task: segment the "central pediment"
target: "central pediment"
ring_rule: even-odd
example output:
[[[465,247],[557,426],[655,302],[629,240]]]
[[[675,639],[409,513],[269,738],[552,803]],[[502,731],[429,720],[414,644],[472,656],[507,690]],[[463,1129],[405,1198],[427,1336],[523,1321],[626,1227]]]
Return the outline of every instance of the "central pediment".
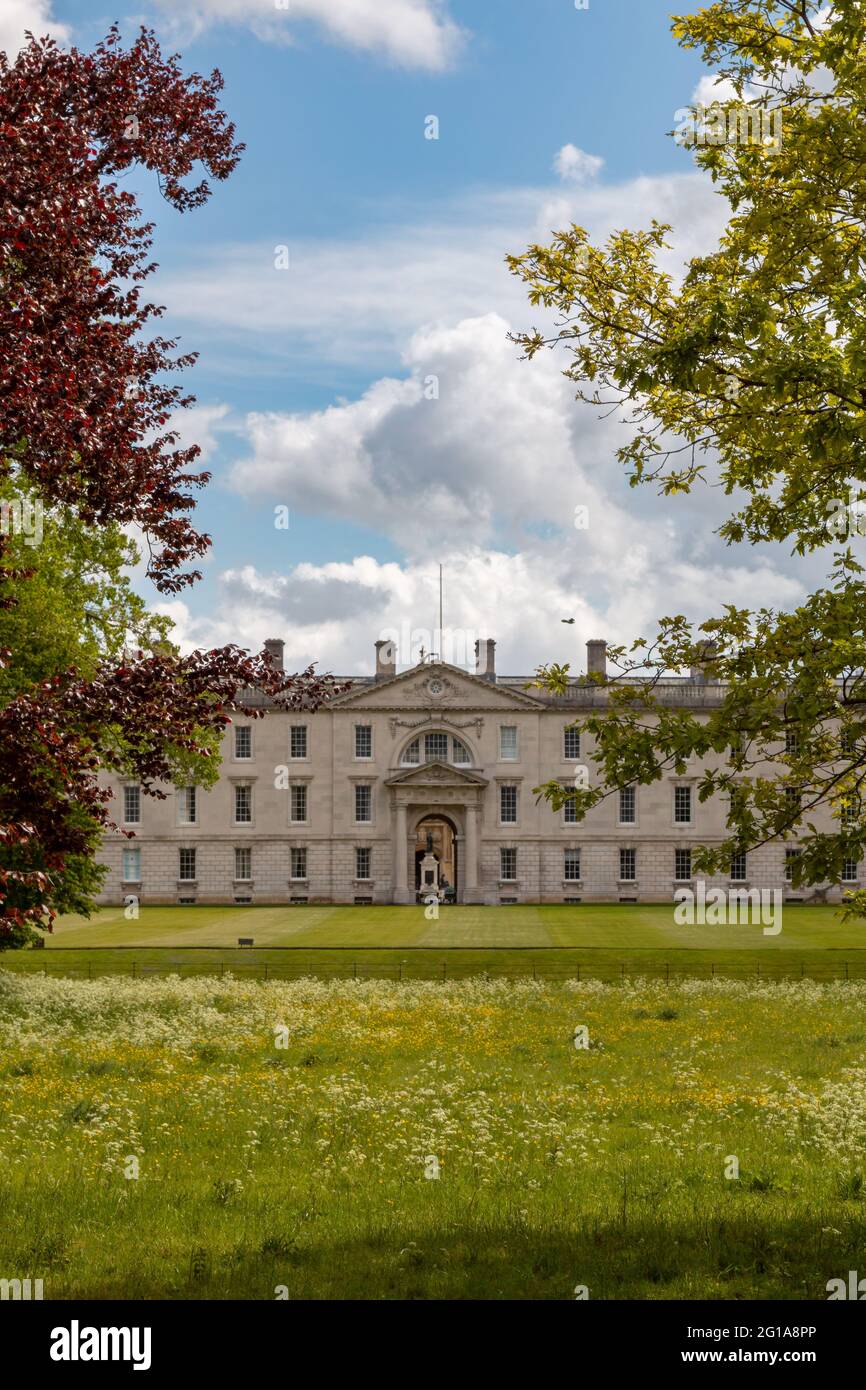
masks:
[[[359,689],[351,690],[329,702],[331,708],[346,707],[368,710],[422,710],[429,713],[434,711],[473,710],[500,712],[545,708],[545,703],[522,691],[498,686],[494,682],[443,662],[431,662],[418,665],[405,672]]]
[[[479,787],[488,785],[488,780],[478,773],[442,762],[434,761],[421,766],[401,771],[385,780],[385,784],[392,787],[425,786]]]

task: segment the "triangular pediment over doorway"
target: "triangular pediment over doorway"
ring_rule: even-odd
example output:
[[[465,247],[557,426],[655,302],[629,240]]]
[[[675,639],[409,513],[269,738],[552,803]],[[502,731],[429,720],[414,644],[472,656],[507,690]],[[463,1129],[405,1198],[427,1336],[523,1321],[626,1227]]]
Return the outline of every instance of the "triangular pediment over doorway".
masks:
[[[476,787],[488,785],[488,780],[478,773],[461,768],[442,762],[434,761],[415,768],[404,770],[385,780],[385,785],[392,787],[423,787],[427,786]]]
[[[453,710],[503,712],[545,708],[545,702],[521,690],[503,686],[444,662],[422,663],[397,675],[355,688],[329,701],[329,708],[348,707],[373,711],[414,709],[429,712]]]

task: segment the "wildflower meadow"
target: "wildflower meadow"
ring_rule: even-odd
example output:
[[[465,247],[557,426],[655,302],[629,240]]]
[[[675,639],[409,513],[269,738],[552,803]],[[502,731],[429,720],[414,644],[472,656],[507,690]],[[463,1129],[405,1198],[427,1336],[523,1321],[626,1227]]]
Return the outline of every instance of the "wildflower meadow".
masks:
[[[0,1202],[7,1218],[0,1225],[0,1275],[43,1280],[45,1299],[827,1299],[827,1282],[866,1265],[866,1015],[866,984],[848,983],[487,981],[242,981],[194,978],[76,980],[0,971]]]

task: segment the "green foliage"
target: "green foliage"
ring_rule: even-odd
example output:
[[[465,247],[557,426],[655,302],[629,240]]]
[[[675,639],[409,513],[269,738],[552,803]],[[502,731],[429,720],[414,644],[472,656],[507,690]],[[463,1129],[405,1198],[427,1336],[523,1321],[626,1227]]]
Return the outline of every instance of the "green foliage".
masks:
[[[0,574],[0,646],[11,650],[9,664],[0,670],[0,704],[66,668],[75,667],[85,678],[93,675],[102,660],[120,660],[127,646],[150,650],[168,636],[170,620],[148,611],[145,602],[132,589],[128,570],[139,561],[138,549],[117,524],[91,528],[82,524],[73,510],[56,505],[39,513],[39,528],[31,524],[30,535],[7,524],[4,564],[15,572],[11,578]],[[21,473],[4,483],[4,503],[32,503],[34,495]]]
[[[718,528],[729,544],[789,541],[797,554],[834,546],[866,498],[866,191],[866,129],[861,114],[866,102],[866,15],[859,4],[826,10],[815,0],[721,0],[673,23],[676,37],[732,83],[738,96],[712,113],[727,139],[700,144],[697,113],[688,138],[697,161],[729,202],[731,215],[715,253],[691,260],[679,282],[658,267],[670,227],[614,232],[603,247],[592,247],[578,225],[508,261],[527,287],[530,302],[560,316],[557,336],[536,330],[516,336],[529,359],[545,346],[564,348],[579,400],[604,409],[619,406],[634,428],[618,454],[633,487],[651,482],[666,496],[689,492],[700,479],[718,480],[736,506]],[[595,738],[599,786],[573,792],[548,784],[537,790],[557,805],[575,799],[579,817],[618,787],[684,771],[688,757],[707,758],[698,795],[729,797],[727,841],[697,856],[698,871],[720,870],[734,852],[791,836],[803,847],[794,882],[839,881],[843,859],[862,856],[866,835],[859,809],[866,763],[866,586],[851,550],[835,552],[829,582],[793,613],[727,609],[694,632],[682,616],[662,618],[656,638],[610,655],[618,668],[605,709],[584,722]],[[726,685],[720,707],[700,715],[666,707],[657,697],[659,679],[709,657],[708,672]],[[730,138],[741,116],[755,117],[781,119],[777,139]],[[540,670],[539,682],[562,691],[562,669]]]

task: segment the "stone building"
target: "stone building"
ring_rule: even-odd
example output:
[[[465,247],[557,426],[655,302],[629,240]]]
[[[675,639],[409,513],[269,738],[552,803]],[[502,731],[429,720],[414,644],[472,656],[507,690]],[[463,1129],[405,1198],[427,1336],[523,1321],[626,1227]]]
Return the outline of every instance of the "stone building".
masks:
[[[137,784],[112,778],[114,820],[136,836],[108,833],[101,855],[109,870],[100,901],[117,904],[133,893],[145,904],[195,903],[328,904],[410,903],[432,886],[462,904],[672,901],[676,888],[693,884],[693,849],[725,838],[723,807],[717,802],[698,803],[699,766],[608,798],[577,824],[568,806],[556,813],[532,789],[553,778],[572,786],[589,752],[574,724],[607,699],[602,686],[576,677],[563,698],[528,687],[530,678],[497,675],[493,640],[478,642],[475,673],[432,659],[398,674],[393,643],[376,642],[375,675],[352,679],[350,689],[313,714],[269,709],[263,696],[251,697],[265,712],[262,718],[237,717],[225,734],[220,781],[210,790],[168,787],[165,801],[144,796]],[[731,863],[729,874],[712,881],[722,887],[782,889],[788,899],[814,896],[815,889],[792,890],[788,859],[797,849],[789,842],[770,844]],[[697,668],[690,676],[662,681],[656,696],[676,707],[710,710],[720,692]],[[830,902],[860,884],[860,864],[847,864],[843,883],[817,891]],[[588,671],[604,672],[605,642],[587,643]],[[283,642],[267,642],[272,660],[282,667]]]

